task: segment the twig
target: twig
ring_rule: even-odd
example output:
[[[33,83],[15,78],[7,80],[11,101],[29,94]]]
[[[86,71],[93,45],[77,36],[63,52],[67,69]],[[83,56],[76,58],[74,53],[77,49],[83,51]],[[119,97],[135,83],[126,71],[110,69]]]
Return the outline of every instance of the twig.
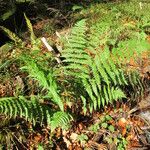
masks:
[[[42,37],[41,40],[46,47],[50,52],[54,51],[54,50],[48,43],[45,37]]]
[[[49,45],[45,37],[42,37],[41,40],[48,50],[48,51],[53,52],[54,52],[56,57],[55,58],[59,65],[61,62],[60,58],[56,55],[56,54],[53,48],[51,48],[53,47]]]

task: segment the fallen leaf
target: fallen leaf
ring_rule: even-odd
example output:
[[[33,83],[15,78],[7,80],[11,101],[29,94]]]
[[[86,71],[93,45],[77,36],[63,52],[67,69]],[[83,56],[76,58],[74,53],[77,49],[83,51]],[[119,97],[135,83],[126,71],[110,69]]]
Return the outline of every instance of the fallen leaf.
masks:
[[[73,132],[70,136],[70,139],[74,142],[77,140],[78,134],[74,133]]]

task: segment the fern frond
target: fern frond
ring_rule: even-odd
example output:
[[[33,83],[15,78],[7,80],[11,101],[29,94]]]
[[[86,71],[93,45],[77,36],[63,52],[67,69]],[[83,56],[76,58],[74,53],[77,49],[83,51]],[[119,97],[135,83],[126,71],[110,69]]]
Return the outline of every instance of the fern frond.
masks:
[[[27,17],[25,13],[24,15],[28,29],[29,29],[31,42],[33,45],[35,42],[36,36],[35,36],[32,25],[30,21]]]
[[[43,86],[43,89],[48,91],[47,93],[54,103],[56,103],[62,111],[64,110],[63,105],[63,103],[58,93],[57,85],[56,82],[54,72],[52,68],[49,69],[49,73],[48,73],[42,69],[41,68],[35,61],[34,63],[34,60],[28,57],[22,57],[23,62],[24,60],[25,66],[21,67],[22,70],[24,70],[28,72],[30,77],[38,81],[39,84],[42,88]]]
[[[78,79],[80,80],[83,85],[84,89],[89,97],[89,106],[90,112],[105,105],[114,100],[114,98],[119,99],[125,97],[125,96],[121,90],[119,92],[116,88],[114,89],[110,88],[110,87],[117,86],[119,80],[119,85],[125,84],[127,82],[124,75],[119,67],[117,67],[116,63],[111,56],[110,52],[107,45],[103,51],[99,46],[100,43],[95,41],[95,46],[93,42],[94,41],[89,41],[89,39],[87,39],[86,34],[87,29],[85,20],[80,20],[75,26],[72,30],[71,34],[69,37],[65,46],[66,47],[62,52],[62,57],[65,58],[63,61],[66,65],[63,68],[65,74],[73,76]],[[84,112],[86,111],[85,107],[87,106],[85,104],[86,100],[85,96],[84,94],[81,98],[83,102],[84,106]],[[97,38],[94,40],[99,40],[98,36],[97,34]],[[90,53],[94,55],[95,56],[91,56]]]
[[[57,128],[59,127],[63,129],[68,129],[70,124],[71,119],[72,121],[72,116],[69,114],[65,112],[60,111],[56,111],[58,112],[54,113],[51,119],[51,125],[50,123],[51,131],[52,132]]]
[[[1,98],[0,101],[0,115],[5,115],[9,117],[10,118],[14,118],[19,117],[24,118],[28,121],[32,122],[34,126],[37,122],[40,123],[42,126],[42,124],[46,124],[51,127],[51,132],[52,132],[58,127],[62,128],[63,129],[67,129],[69,126],[72,119],[72,117],[70,114],[60,111],[55,111],[57,112],[52,111],[52,109],[46,105],[42,104],[38,101],[36,96],[34,96],[30,97],[30,100],[27,100],[25,97],[21,96],[17,98],[11,97],[5,98]]]
[[[23,43],[22,42],[22,40],[14,33],[8,29],[2,26],[0,26],[0,27],[7,35],[11,40],[15,42],[15,44]]]
[[[17,98],[13,97],[3,98],[0,99],[0,114],[6,115],[7,116],[16,118],[17,117],[25,118],[27,120],[31,121],[35,124],[37,122],[43,123],[46,116],[44,116],[44,111],[48,109],[50,113],[50,108],[46,107],[47,106],[42,106],[35,98],[31,98],[31,100],[30,101],[25,98],[26,97],[21,96]]]

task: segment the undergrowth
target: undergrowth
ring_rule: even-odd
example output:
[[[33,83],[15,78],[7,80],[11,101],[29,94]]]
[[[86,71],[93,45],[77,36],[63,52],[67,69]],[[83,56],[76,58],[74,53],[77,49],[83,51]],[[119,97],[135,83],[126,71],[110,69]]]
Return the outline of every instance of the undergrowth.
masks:
[[[139,3],[127,3],[125,2],[114,5],[110,4],[97,4],[89,9],[84,9],[80,11],[81,15],[88,19],[82,19],[75,24],[69,35],[66,39],[62,38],[63,44],[63,49],[60,54],[61,63],[58,63],[56,57],[55,52],[46,52],[43,50],[41,41],[34,35],[33,28],[28,18],[25,16],[26,21],[30,34],[30,43],[27,43],[18,37],[13,33],[4,27],[0,27],[10,38],[14,43],[13,48],[5,46],[10,54],[9,48],[12,50],[11,55],[3,54],[10,59],[8,60],[3,60],[0,65],[0,69],[4,71],[5,68],[8,68],[15,62],[19,63],[19,71],[26,76],[24,80],[29,80],[33,82],[28,85],[23,85],[22,92],[19,92],[11,97],[2,97],[0,100],[0,114],[8,117],[6,118],[23,118],[34,126],[38,124],[50,128],[52,138],[56,128],[61,128],[67,130],[71,124],[70,122],[77,117],[76,112],[86,116],[103,109],[107,106],[114,106],[116,101],[127,100],[128,96],[133,94],[138,91],[140,96],[147,86],[145,83],[145,77],[140,71],[140,65],[135,65],[142,58],[143,54],[146,54],[145,59],[149,58],[150,45],[147,39],[149,32],[150,22],[148,13],[143,10],[150,6],[143,3],[139,11]],[[24,92],[28,86],[30,91],[33,83],[37,92]],[[118,142],[118,147],[124,147],[123,142],[126,144],[125,138],[121,137],[120,143]],[[89,10],[91,11],[91,16],[86,15]],[[126,91],[129,87],[132,91]],[[4,45],[0,50],[4,50]],[[0,131],[1,136],[4,131]],[[84,142],[88,139],[85,135],[84,137],[86,137]],[[78,111],[72,109],[79,109]]]

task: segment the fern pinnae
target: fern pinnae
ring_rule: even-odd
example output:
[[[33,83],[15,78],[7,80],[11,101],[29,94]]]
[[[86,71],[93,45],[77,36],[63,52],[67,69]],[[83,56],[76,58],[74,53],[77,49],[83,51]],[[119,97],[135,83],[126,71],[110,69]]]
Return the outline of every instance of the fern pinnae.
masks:
[[[15,102],[14,105],[16,105],[19,110],[17,113],[17,111],[15,111],[17,115],[18,112],[19,112],[20,117],[23,118],[24,116],[28,116],[27,113],[26,105],[23,104],[24,100],[21,99],[21,97],[20,95],[18,99],[16,104]],[[17,110],[17,109],[16,108],[16,110]],[[26,118],[27,120],[27,117]]]
[[[103,108],[105,105],[105,100],[103,95],[101,95],[101,100]]]
[[[88,61],[83,59],[79,59],[71,58],[67,58],[69,59],[62,61],[64,62],[71,63],[84,65],[88,63]]]
[[[51,114],[49,109],[44,109],[43,111],[43,115],[46,116],[46,120],[47,126],[50,126],[51,122],[51,115],[49,114]]]
[[[51,132],[52,132],[58,127],[62,127],[60,128],[64,129],[68,128],[70,121],[71,119],[72,121],[72,116],[67,113],[61,111],[57,111],[56,114],[55,112],[51,118],[50,126],[51,128]]]
[[[35,104],[36,104],[36,108],[38,111],[38,120],[40,124],[41,126],[44,121],[44,114],[43,109],[45,109],[41,106],[43,105],[41,104],[36,101]],[[45,115],[46,116],[49,114]],[[50,114],[51,114],[51,113],[50,112]]]
[[[33,45],[35,42],[36,37],[35,37],[32,25],[30,21],[27,17],[25,13],[24,14],[24,15],[26,22],[28,28],[30,32],[30,36],[31,42]]]
[[[82,106],[84,114],[85,115],[87,111],[87,102],[85,98],[85,96],[84,98],[81,94],[80,98],[81,96],[81,100],[83,104],[83,108]]]
[[[96,98],[94,95],[91,84],[85,79],[82,80],[82,81],[84,85],[86,91],[91,99],[91,101],[94,103],[92,103],[94,107],[95,111],[97,107],[97,103]]]
[[[112,105],[113,103],[113,99],[110,86],[108,86],[107,91],[109,99],[109,101]]]
[[[42,88],[43,86],[43,89],[47,90],[48,94],[48,95],[52,96],[52,99],[51,100],[59,106],[62,111],[64,110],[63,107],[63,103],[58,93],[57,92],[57,88],[56,84],[55,79],[52,68],[49,69],[49,74],[48,74],[42,69],[41,69],[39,65],[30,58],[23,57],[24,63],[25,61],[25,66],[23,67],[21,67],[21,69],[26,71],[29,72],[29,76],[38,81],[39,84]]]
[[[8,99],[11,100],[14,98],[10,97],[10,98],[6,99],[8,98],[1,98],[0,101],[0,105],[2,109],[0,109],[0,113],[3,114],[3,113],[7,115],[8,114],[9,115],[7,107],[8,108],[10,107],[6,105],[8,105],[8,101],[7,103]]]
[[[80,64],[75,64],[73,63],[68,66],[63,67],[66,69],[71,69],[75,71],[76,70],[80,71],[81,73],[81,71],[86,74],[89,74],[89,69],[87,67]]]
[[[120,76],[122,86],[123,84],[128,85],[128,83],[124,74],[124,72],[121,68],[119,71],[121,73],[119,74]]]
[[[107,61],[103,61],[102,63],[104,68],[105,68],[105,70],[111,79],[114,84],[116,85],[117,83],[115,75],[111,70],[109,63]]]
[[[120,76],[119,76],[119,70],[117,68],[111,57],[110,59],[108,59],[108,63],[112,71],[112,76],[114,76],[116,78],[114,79],[114,83],[116,85],[116,84],[119,83],[119,85],[122,85],[122,83],[120,79]],[[114,74],[114,75],[113,75]],[[118,81],[118,82],[117,81]],[[117,83],[116,83],[117,82]]]
[[[71,45],[67,45],[71,47],[76,47],[77,46],[78,47],[78,46],[81,46],[81,47],[84,46],[85,47],[86,44],[86,38],[85,38],[86,36],[84,35],[84,32],[82,33],[82,35],[80,33],[79,36],[76,36],[77,35],[73,36],[72,34],[71,39],[68,40],[69,44],[72,43]],[[74,44],[76,45],[74,46]],[[77,45],[78,44],[78,46]],[[79,47],[79,48],[81,48]],[[73,45],[72,45],[73,44]]]
[[[92,71],[94,80],[95,80],[98,86],[100,85],[101,81],[99,73],[95,64],[93,63],[91,66]]]
[[[99,93],[97,88],[97,84],[95,80],[93,79],[91,79],[90,82],[91,85],[94,93],[98,98],[99,96],[99,94],[97,93]]]
[[[8,29],[2,26],[0,26],[0,27],[7,35],[11,40],[15,42],[15,44],[18,44],[23,43],[21,39],[14,33]]]
[[[118,99],[122,98],[126,98],[125,94],[124,93],[121,89],[117,88],[113,88],[112,86],[111,92],[112,90],[113,98],[113,99],[117,101]]]
[[[29,108],[27,102],[26,104],[26,100],[24,96],[19,96],[18,102],[19,102],[21,107],[20,107],[22,111],[22,115],[23,113],[22,117],[23,115],[27,121],[28,120],[29,112],[28,113]]]
[[[85,59],[85,60],[89,59],[89,57],[86,52],[82,51],[77,52],[79,51],[73,51],[75,50],[71,51],[70,49],[66,50],[68,49],[64,50],[63,53],[62,51],[63,57],[68,58],[72,59],[71,58],[81,59]]]
[[[48,88],[48,83],[47,82],[44,74],[37,65],[34,61],[25,59],[23,58],[24,61],[26,65],[22,67],[21,68],[21,69],[31,73],[28,75],[36,80],[38,80],[40,85],[44,87],[44,88]]]
[[[104,97],[107,105],[108,105],[109,101],[109,96],[108,98],[107,90],[105,90],[109,87],[106,88],[106,86],[103,86]]]
[[[18,99],[16,104],[14,101],[17,101],[15,99],[12,101],[10,101],[12,109],[13,109],[13,114],[10,116],[13,116],[15,119],[17,116],[19,111],[20,118],[21,117],[23,117],[23,112],[21,108],[23,108],[19,105],[19,101]]]
[[[107,74],[104,69],[102,65],[100,59],[99,61],[100,58],[96,56],[95,55],[95,60],[94,61],[101,76],[108,85],[110,82],[108,78]]]
[[[89,74],[86,74],[82,72],[74,72],[71,70],[65,70],[64,75],[74,77],[74,78],[81,79],[81,80],[84,79],[89,79],[90,78]]]
[[[95,93],[95,97],[93,97],[94,110],[95,109],[96,111],[98,104],[98,99],[100,95],[99,96],[99,92],[97,86],[98,86],[95,80],[91,80],[90,83],[91,83],[91,87],[93,91],[94,95]]]

